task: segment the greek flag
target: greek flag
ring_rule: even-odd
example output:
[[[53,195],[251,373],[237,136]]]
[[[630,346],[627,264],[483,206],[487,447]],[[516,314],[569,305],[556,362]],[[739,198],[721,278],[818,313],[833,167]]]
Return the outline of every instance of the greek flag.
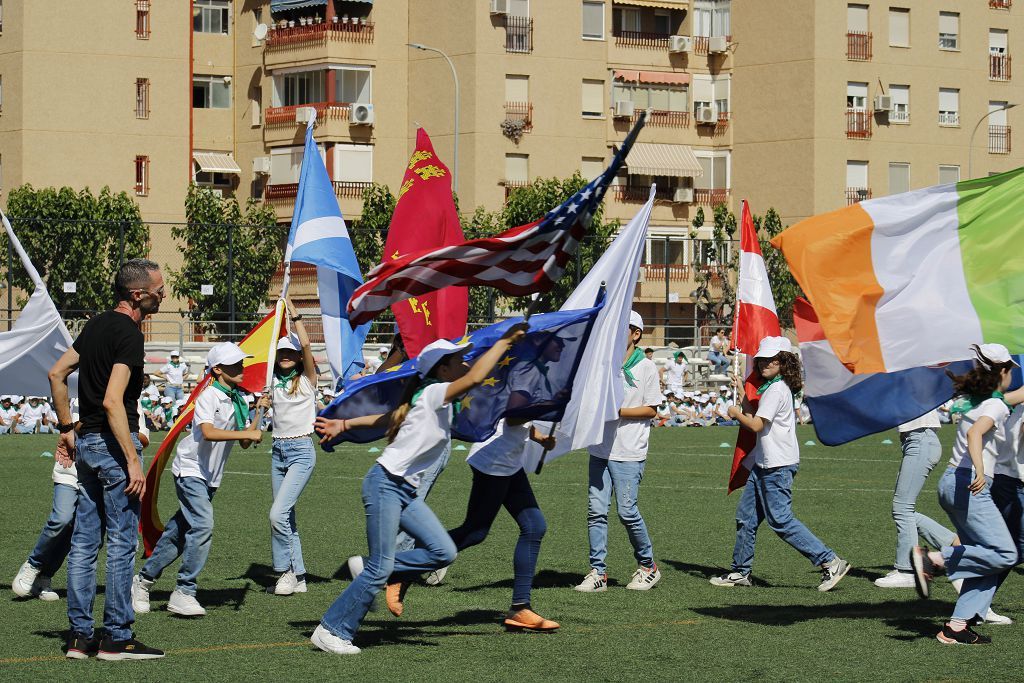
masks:
[[[333,187],[313,136],[314,116],[307,126],[299,184],[285,256],[285,263],[296,261],[317,266],[319,296],[322,314],[323,330],[328,359],[335,384],[360,371],[364,364],[362,349],[370,323],[350,329],[346,305],[354,290],[363,282],[348,230],[339,208]]]

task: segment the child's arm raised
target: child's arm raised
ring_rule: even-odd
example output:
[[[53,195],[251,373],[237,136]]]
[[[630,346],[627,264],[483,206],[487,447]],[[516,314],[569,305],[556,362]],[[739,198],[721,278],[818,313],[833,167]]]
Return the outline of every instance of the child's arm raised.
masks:
[[[294,325],[294,329],[300,343],[303,360],[303,375],[316,387],[318,376],[317,368],[311,348],[311,344],[308,335],[301,322],[301,317],[296,314],[293,304],[289,296],[286,300],[287,312]]]
[[[529,326],[524,322],[512,326],[491,348],[478,358],[466,373],[460,378],[450,383],[446,392],[445,401],[450,402],[458,398],[484,381],[509,348],[524,337]]]

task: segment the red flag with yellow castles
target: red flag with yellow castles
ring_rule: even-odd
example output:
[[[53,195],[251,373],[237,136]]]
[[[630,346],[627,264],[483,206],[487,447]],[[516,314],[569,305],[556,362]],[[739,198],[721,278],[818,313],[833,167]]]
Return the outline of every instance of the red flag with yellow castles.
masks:
[[[388,232],[382,260],[389,261],[408,253],[461,243],[465,241],[453,197],[450,171],[437,157],[426,132],[419,127],[415,148],[406,170]],[[395,303],[392,307],[408,356],[414,357],[433,340],[457,338],[464,335],[468,317],[468,291],[466,287],[450,286],[434,292]]]
[[[159,448],[147,471],[146,480],[146,491],[141,503],[140,529],[144,544],[144,553],[147,558],[152,552],[164,529],[164,525],[159,515],[158,502],[160,480],[164,469],[175,453],[178,439],[183,431],[192,422],[195,400],[212,379],[208,373],[202,379],[191,394]],[[272,310],[238,345],[243,351],[254,356],[244,360],[244,379],[240,387],[249,392],[262,391],[266,382],[268,357],[272,342],[276,346],[276,340],[287,334],[284,316],[280,320],[280,324],[275,337],[274,322],[275,311]]]

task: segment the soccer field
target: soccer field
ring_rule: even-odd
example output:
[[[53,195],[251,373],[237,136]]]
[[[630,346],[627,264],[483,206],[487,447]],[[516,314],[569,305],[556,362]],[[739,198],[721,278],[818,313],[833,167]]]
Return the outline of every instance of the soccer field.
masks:
[[[54,436],[0,437],[3,584],[0,625],[0,680],[338,680],[493,681],[526,680],[626,681],[631,680],[1020,680],[1019,660],[1024,640],[1024,625],[978,627],[995,640],[990,647],[941,646],[933,637],[954,603],[954,590],[944,579],[937,580],[931,601],[920,601],[913,590],[877,589],[870,582],[890,569],[896,536],[890,514],[892,488],[900,457],[896,433],[876,435],[843,447],[804,446],[794,494],[796,515],[855,568],[830,594],[817,592],[818,571],[764,526],[759,536],[752,588],[715,588],[706,579],[728,569],[734,537],[734,510],[738,494],[726,497],[724,488],[731,456],[735,429],[655,429],[640,502],[664,578],[647,593],[624,590],[635,565],[625,532],[614,517],[610,524],[608,593],[582,594],[569,589],[587,571],[586,454],[576,452],[549,465],[532,481],[548,522],[533,595],[534,609],[563,626],[556,634],[512,634],[499,625],[511,595],[511,555],[518,529],[503,511],[485,544],[462,552],[441,587],[413,586],[401,620],[382,609],[370,613],[356,639],[362,655],[342,658],[314,650],[307,639],[324,611],[346,585],[344,558],[366,550],[359,482],[375,456],[365,446],[347,446],[332,454],[318,453],[317,468],[297,510],[310,584],[308,594],[277,598],[264,590],[271,582],[268,513],[271,501],[268,441],[252,452],[235,448],[215,504],[216,527],[209,561],[199,580],[199,599],[210,612],[199,620],[176,619],[162,608],[174,584],[175,563],[153,589],[154,613],[140,616],[135,626],[141,641],[168,651],[165,660],[143,662],[66,661],[59,652],[67,625],[63,568],[54,579],[60,603],[15,600],[8,584],[31,549],[51,506],[50,460],[39,455],[53,450]],[[460,449],[428,499],[449,529],[461,522],[471,480]],[[1024,580],[1016,571],[996,596],[995,609],[1024,620]],[[946,522],[935,496],[936,470],[921,497],[919,510]],[[177,508],[168,467],[160,506],[165,519]],[[809,428],[801,428],[800,441],[818,440]],[[102,594],[95,605],[98,622],[102,614]],[[940,432],[947,447],[954,431]]]

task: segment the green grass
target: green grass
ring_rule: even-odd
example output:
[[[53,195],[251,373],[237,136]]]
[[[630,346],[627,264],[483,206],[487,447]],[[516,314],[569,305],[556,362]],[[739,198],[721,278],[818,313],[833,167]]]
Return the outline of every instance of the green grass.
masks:
[[[199,597],[210,613],[199,621],[174,618],[161,608],[174,584],[175,564],[154,588],[154,613],[140,616],[136,631],[144,642],[167,649],[167,658],[154,663],[65,662],[59,650],[67,623],[64,603],[13,600],[7,577],[0,593],[0,680],[330,680],[361,676],[365,680],[654,680],[1017,680],[1024,625],[984,628],[996,641],[990,648],[942,647],[932,637],[952,606],[954,592],[945,580],[936,583],[933,600],[919,601],[912,590],[878,590],[869,582],[891,567],[895,535],[890,515],[891,489],[899,463],[899,446],[880,443],[896,434],[878,435],[841,448],[805,447],[795,493],[795,512],[817,534],[856,567],[833,593],[818,593],[816,570],[766,528],[758,541],[754,589],[710,587],[706,578],[728,568],[733,543],[736,496],[724,496],[730,453],[734,429],[656,429],[640,501],[664,578],[654,590],[640,594],[623,588],[635,566],[624,530],[616,520],[611,522],[609,564],[613,585],[607,593],[587,595],[569,590],[587,569],[586,510],[586,455],[578,452],[549,465],[533,482],[550,527],[541,554],[533,604],[540,613],[563,624],[558,634],[506,634],[498,625],[510,599],[515,524],[503,512],[486,543],[461,554],[442,588],[413,587],[401,620],[383,610],[370,613],[356,639],[365,651],[357,657],[337,657],[311,650],[307,638],[327,607],[347,584],[339,571],[348,555],[365,551],[364,519],[359,493],[360,481],[373,458],[365,445],[319,455],[318,467],[300,502],[298,516],[310,580],[309,593],[288,598],[269,596],[269,445],[251,453],[236,448],[216,502],[216,528],[210,560],[200,578]],[[53,447],[53,437],[0,437],[2,546],[6,576],[12,578],[32,546],[51,505],[50,461],[38,456]],[[449,528],[461,522],[471,478],[458,450],[429,502]],[[997,610],[1023,620],[1024,581],[1014,574],[996,597]],[[921,498],[920,510],[945,521],[935,497],[936,471]],[[168,517],[177,506],[167,479],[160,507]],[[63,598],[64,570],[53,581]],[[802,428],[801,441],[817,437]]]

